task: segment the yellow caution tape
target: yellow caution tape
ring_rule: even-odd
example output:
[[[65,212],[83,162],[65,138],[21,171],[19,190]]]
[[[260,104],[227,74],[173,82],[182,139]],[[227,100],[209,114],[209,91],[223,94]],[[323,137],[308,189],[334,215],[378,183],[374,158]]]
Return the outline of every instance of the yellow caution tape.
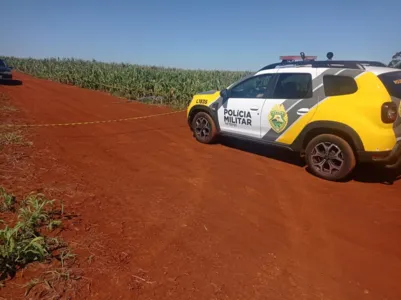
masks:
[[[0,128],[5,127],[46,127],[67,126],[87,125],[96,124],[100,124],[116,122],[120,122],[132,120],[145,119],[154,117],[163,116],[184,112],[186,110],[179,110],[181,111],[176,111],[165,113],[150,115],[125,118],[116,119],[100,121],[77,122],[65,123],[42,124],[10,124],[0,125]]]

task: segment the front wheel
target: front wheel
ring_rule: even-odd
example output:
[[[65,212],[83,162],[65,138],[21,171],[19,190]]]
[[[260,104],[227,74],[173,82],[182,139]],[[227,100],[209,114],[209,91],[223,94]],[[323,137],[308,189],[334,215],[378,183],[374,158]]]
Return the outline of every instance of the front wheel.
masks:
[[[198,141],[202,143],[207,144],[213,143],[216,137],[216,128],[215,123],[212,118],[208,113],[204,112],[197,112],[193,119],[191,126],[194,133],[195,137]]]
[[[308,144],[305,151],[306,161],[307,166],[314,175],[327,180],[334,181],[339,181],[344,179],[349,176],[355,167],[356,163],[356,160],[354,152],[352,148],[346,140],[338,136],[330,134],[321,134],[312,139]]]

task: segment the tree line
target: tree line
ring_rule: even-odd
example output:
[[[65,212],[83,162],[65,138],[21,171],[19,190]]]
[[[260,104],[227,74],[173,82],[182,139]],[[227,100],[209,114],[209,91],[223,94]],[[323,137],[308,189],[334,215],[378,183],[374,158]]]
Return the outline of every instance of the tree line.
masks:
[[[390,67],[399,68],[401,69],[401,51],[399,52],[398,52],[392,56],[392,60],[390,62],[388,66]]]

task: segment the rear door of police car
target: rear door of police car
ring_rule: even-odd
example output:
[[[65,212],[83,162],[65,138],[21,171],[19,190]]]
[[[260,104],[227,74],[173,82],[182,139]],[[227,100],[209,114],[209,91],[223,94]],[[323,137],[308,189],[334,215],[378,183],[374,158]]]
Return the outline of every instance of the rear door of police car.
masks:
[[[297,136],[313,116],[309,112],[318,104],[319,98],[314,93],[314,89],[318,88],[316,87],[317,68],[302,67],[280,68],[277,73],[278,76],[273,95],[265,101],[262,111],[261,128],[261,138],[269,142],[278,142],[286,144],[290,144]],[[298,121],[302,118],[302,123]],[[292,128],[291,132],[288,131]]]

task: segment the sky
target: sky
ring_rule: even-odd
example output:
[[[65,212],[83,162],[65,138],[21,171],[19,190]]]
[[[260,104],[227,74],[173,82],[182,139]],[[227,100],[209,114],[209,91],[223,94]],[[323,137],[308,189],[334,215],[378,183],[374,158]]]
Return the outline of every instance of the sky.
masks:
[[[314,0],[309,1],[289,0],[285,1],[265,0],[232,1],[214,0],[188,1],[180,0],[148,0],[144,1],[130,0],[14,0],[1,2],[0,55],[9,56],[42,58],[49,57],[70,57],[109,62],[119,62],[193,69],[256,70],[270,63],[279,62],[279,55],[298,55],[301,51],[308,55],[317,55],[319,59],[326,59],[326,52],[334,52],[334,59],[378,60],[387,64],[394,53],[401,50],[401,20],[398,0],[367,1],[353,0],[320,1]]]

